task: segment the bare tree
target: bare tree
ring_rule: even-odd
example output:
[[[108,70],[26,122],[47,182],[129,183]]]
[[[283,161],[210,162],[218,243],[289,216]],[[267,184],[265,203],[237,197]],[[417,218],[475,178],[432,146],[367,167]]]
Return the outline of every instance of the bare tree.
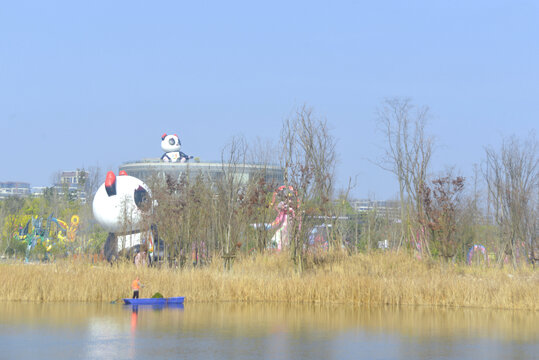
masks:
[[[281,132],[282,155],[283,153],[282,164],[285,171],[285,186],[291,186],[297,191],[299,208],[292,226],[292,235],[290,239],[290,255],[302,271],[302,257],[304,247],[307,243],[309,225],[307,219],[317,215],[330,218],[331,199],[334,188],[334,181],[336,161],[335,139],[331,136],[326,120],[314,117],[311,109],[306,106],[302,106],[298,109],[293,117],[285,120]]]
[[[522,142],[514,136],[504,139],[499,153],[490,147],[485,149],[486,153],[486,163],[484,174],[488,187],[489,195],[494,214],[495,221],[499,227],[502,244],[499,255],[499,260],[501,265],[505,255],[510,256],[514,267],[517,267],[516,251],[523,246],[527,252],[531,254],[535,262],[535,243],[537,235],[536,231],[538,218],[537,208],[539,192],[539,172],[538,143],[533,133],[526,140]]]
[[[85,192],[87,199],[87,203],[92,203],[93,197],[101,184],[102,184],[103,180],[102,169],[98,166],[94,166],[87,169],[86,171],[83,167],[80,171],[79,185],[81,189]]]
[[[385,100],[382,106],[378,111],[377,117],[379,126],[387,141],[384,157],[378,164],[382,169],[392,172],[397,178],[399,185],[399,191],[401,211],[401,231],[399,243],[399,248],[407,237],[413,238],[421,244],[426,245],[425,239],[421,236],[424,232],[416,228],[420,218],[424,212],[421,191],[425,183],[432,153],[433,139],[425,133],[426,124],[429,117],[429,107],[415,107],[408,98],[394,98]],[[425,249],[425,245],[420,248]]]
[[[264,165],[279,164],[278,150],[273,142],[267,139],[257,138],[248,145],[249,150],[247,154],[247,161],[255,164]]]
[[[435,179],[430,182],[431,184],[424,184],[422,193],[426,219],[426,225],[431,231],[433,244],[443,258],[447,261],[455,257],[460,245],[457,237],[458,213],[460,209],[460,197],[464,188],[465,179],[459,176],[455,177],[450,172],[446,175]]]
[[[152,190],[152,196],[158,204],[150,222],[158,225],[159,231],[164,238],[167,251],[176,264],[185,265],[188,252],[193,256],[193,264],[198,265],[200,260],[208,260],[212,254],[220,254],[225,260],[225,266],[228,270],[241,244],[249,240],[253,229],[249,224],[259,222],[265,223],[268,216],[267,201],[267,193],[272,187],[265,183],[263,168],[258,174],[247,171],[249,167],[246,161],[248,154],[248,147],[243,138],[236,137],[222,149],[220,170],[214,173],[200,174],[193,178],[188,171],[177,180],[166,175],[165,180],[158,178],[152,179],[150,186]],[[261,237],[268,237],[264,228]],[[265,241],[260,239],[263,245],[259,245],[265,248]]]
[[[153,177],[149,183],[152,190],[152,198],[157,205],[151,215],[146,221],[145,228],[149,228],[153,225],[156,225],[159,241],[163,241],[164,249],[163,257],[168,260],[170,266],[183,266],[187,263],[188,257],[192,250],[194,239],[206,239],[200,232],[200,224],[211,218],[211,199],[209,186],[202,176],[192,179],[189,170],[176,178],[168,174]],[[207,229],[211,227],[202,226]]]
[[[222,177],[217,183],[217,194],[216,198],[219,238],[222,243],[221,247],[225,261],[225,268],[230,269],[236,251],[241,245],[239,238],[240,233],[249,225],[240,221],[240,214],[243,209],[243,202],[245,198],[245,184],[248,176],[245,172],[246,159],[247,153],[247,145],[244,139],[240,137],[235,137],[231,141],[222,151],[221,157]]]
[[[269,166],[278,166],[279,161],[278,150],[272,142],[257,137],[249,146],[248,156],[249,162],[258,165],[257,170],[251,174],[246,188],[245,207],[245,215],[248,223],[254,225],[250,228],[250,232],[254,238],[256,248],[261,254],[268,247],[271,233],[271,229],[267,229],[264,225],[270,223],[274,218],[274,210],[269,205],[273,191],[282,184],[274,178],[267,176]]]
[[[274,219],[274,212],[269,205],[271,195],[278,184],[271,182],[267,182],[264,176],[261,174],[255,173],[253,179],[249,183],[246,190],[245,203],[245,220],[252,225],[250,232],[253,236],[255,240],[255,245],[258,252],[262,253],[268,247],[270,238],[270,229],[265,228],[265,224],[269,224]]]

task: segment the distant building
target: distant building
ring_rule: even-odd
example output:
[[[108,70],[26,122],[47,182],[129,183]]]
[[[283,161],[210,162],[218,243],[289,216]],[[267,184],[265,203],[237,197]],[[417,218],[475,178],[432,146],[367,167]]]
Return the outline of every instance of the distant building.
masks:
[[[351,200],[350,204],[355,211],[359,213],[364,213],[374,211],[381,217],[386,217],[393,220],[397,220],[400,219],[400,204],[396,201],[390,201],[386,200],[382,201],[378,200],[360,199],[355,200]]]
[[[88,176],[88,172],[81,170],[70,170],[68,171],[62,171],[60,174],[60,182],[54,186],[59,194],[63,194],[67,190],[72,198],[80,199],[83,203],[86,201],[86,194],[84,190],[84,183]]]
[[[62,171],[60,175],[60,184],[67,184],[71,186],[74,185],[79,185],[87,176],[88,175],[86,171],[76,170],[72,171]]]
[[[54,189],[58,195],[63,195],[65,191],[69,192],[70,196],[85,202],[86,198],[86,194],[84,190],[84,179],[88,177],[88,172],[80,170],[75,170],[73,171],[62,171],[57,180],[58,182],[51,187],[37,186],[31,187],[29,183],[25,182],[14,181],[0,182],[0,199],[12,196],[34,196],[36,197],[43,196],[48,189]]]
[[[26,196],[31,194],[31,188],[29,183],[24,182],[12,181],[6,182],[0,182],[0,198],[5,198],[11,196]]]
[[[47,188],[48,187],[40,186],[34,186],[36,187],[32,187],[31,190],[32,196],[36,197],[43,196]]]

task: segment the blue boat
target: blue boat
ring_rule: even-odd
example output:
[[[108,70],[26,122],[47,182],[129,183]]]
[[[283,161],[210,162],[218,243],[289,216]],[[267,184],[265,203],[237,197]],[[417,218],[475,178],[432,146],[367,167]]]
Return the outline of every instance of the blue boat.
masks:
[[[126,305],[160,305],[179,304],[183,304],[184,300],[184,297],[171,297],[169,298],[142,298],[138,299],[124,298],[123,300]]]

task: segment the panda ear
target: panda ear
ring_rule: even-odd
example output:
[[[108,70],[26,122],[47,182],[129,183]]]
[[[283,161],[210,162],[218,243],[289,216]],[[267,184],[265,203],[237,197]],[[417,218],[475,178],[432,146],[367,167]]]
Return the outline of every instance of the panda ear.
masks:
[[[161,138],[163,141],[164,139],[167,135],[168,134],[164,133]]]
[[[112,171],[108,171],[105,182],[105,187],[107,194],[109,197],[115,195],[116,195],[116,177]]]
[[[175,137],[178,137],[177,134],[174,134]]]

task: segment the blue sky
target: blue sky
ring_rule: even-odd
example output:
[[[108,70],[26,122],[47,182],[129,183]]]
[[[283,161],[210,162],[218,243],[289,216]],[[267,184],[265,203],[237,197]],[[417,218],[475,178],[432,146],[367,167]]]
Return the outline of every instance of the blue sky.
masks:
[[[462,175],[471,176],[473,167],[484,159],[484,146],[498,146],[504,136],[514,135],[523,138],[538,127],[539,109],[539,4],[533,1],[243,1],[190,2],[172,1],[4,1],[0,7],[0,181],[27,181],[34,186],[51,184],[53,174],[61,170],[98,166],[116,171],[121,162],[161,156],[160,137],[163,132],[179,134],[184,152],[208,160],[219,160],[222,148],[236,135],[278,142],[282,120],[305,103],[319,116],[326,118],[338,145],[337,184],[343,186],[349,177],[357,177],[357,187],[352,191],[354,197],[391,198],[398,192],[392,175],[370,163],[381,157],[384,138],[376,129],[376,110],[387,97],[410,97],[415,104],[429,106],[432,117],[427,130],[437,139],[432,172],[452,166]]]

